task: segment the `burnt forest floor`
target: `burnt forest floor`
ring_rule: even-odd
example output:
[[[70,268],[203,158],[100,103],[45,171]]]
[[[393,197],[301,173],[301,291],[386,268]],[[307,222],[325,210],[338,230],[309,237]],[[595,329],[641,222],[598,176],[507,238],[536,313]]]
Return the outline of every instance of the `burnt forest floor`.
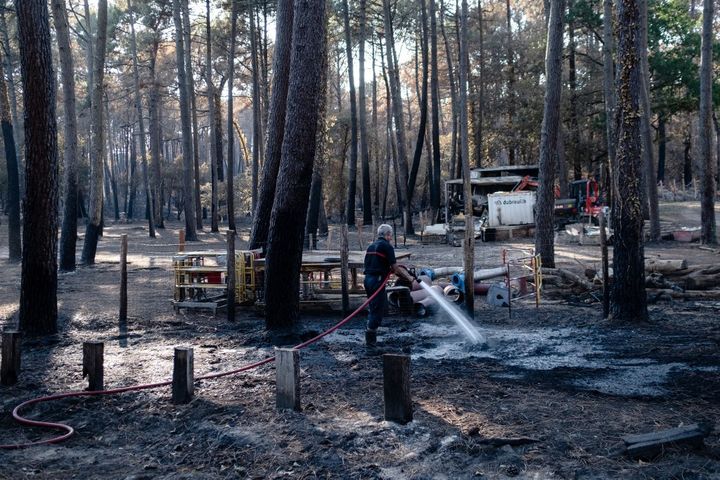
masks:
[[[61,444],[0,452],[0,478],[75,478],[164,479],[187,478],[355,478],[702,479],[720,479],[720,435],[717,429],[706,438],[704,448],[672,447],[653,459],[638,461],[616,454],[622,436],[720,419],[720,302],[680,301],[651,304],[649,324],[619,324],[603,321],[599,304],[591,298],[560,297],[535,307],[531,301],[517,305],[509,317],[507,309],[489,306],[478,296],[474,319],[487,344],[473,346],[441,311],[424,318],[396,315],[386,317],[377,349],[369,352],[364,344],[364,316],[301,352],[301,412],[278,411],[275,406],[275,373],[272,364],[232,376],[197,382],[194,399],[187,405],[172,405],[169,387],[95,398],[68,399],[38,405],[26,411],[32,419],[68,422],[77,433]],[[235,322],[228,322],[224,313],[173,312],[171,255],[175,252],[180,223],[171,222],[152,240],[143,224],[109,225],[99,245],[96,265],[58,276],[59,334],[39,340],[24,339],[20,382],[11,387],[0,387],[0,445],[49,438],[54,431],[23,428],[14,423],[10,413],[19,402],[40,396],[86,388],[82,374],[82,341],[105,341],[105,385],[109,388],[171,379],[174,346],[193,346],[195,375],[230,370],[273,354],[273,346],[293,346],[340,321],[339,313],[305,314],[295,332],[267,334],[262,316],[253,309],[239,308]],[[382,352],[410,354],[414,420],[403,426],[383,420]],[[15,326],[20,288],[20,266],[7,262],[7,222],[0,225],[0,327]],[[437,267],[462,264],[462,250],[446,245],[422,245],[415,239],[407,242],[411,265]],[[694,245],[663,241],[646,246],[646,256],[687,259],[690,264],[717,264],[720,255]],[[599,247],[558,244],[558,265],[578,273],[599,266]],[[120,233],[129,234],[129,318],[126,326],[117,324]],[[531,249],[531,239],[476,245],[477,264],[486,267],[499,266],[502,248]],[[222,234],[200,233],[200,242],[188,245],[194,250],[224,248]],[[677,222],[676,212],[687,208],[673,204],[669,216]]]

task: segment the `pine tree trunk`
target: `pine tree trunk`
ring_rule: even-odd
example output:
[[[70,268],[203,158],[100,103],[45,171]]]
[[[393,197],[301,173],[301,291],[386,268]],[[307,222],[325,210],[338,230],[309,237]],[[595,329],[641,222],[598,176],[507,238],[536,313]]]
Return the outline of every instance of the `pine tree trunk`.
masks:
[[[140,149],[143,173],[143,180],[146,197],[146,204],[149,206],[148,211],[148,225],[149,237],[155,238],[155,225],[154,216],[155,208],[153,204],[153,196],[150,187],[147,157],[144,121],[141,96],[140,95],[140,83],[137,56],[136,37],[135,33],[134,20],[130,0],[128,0],[128,10],[130,14],[131,38],[130,37],[131,49],[131,54],[133,58],[133,72],[135,96],[135,104],[138,120],[138,125],[140,140]],[[133,155],[135,152],[135,144],[133,135],[132,149]]]
[[[429,5],[430,27],[430,44],[431,50],[430,54],[431,96],[431,123],[432,155],[432,183],[430,186],[430,202],[433,221],[436,221],[440,210],[441,196],[441,165],[439,112],[440,112],[439,101],[440,103],[437,33],[437,16],[435,6],[435,0],[430,0]]]
[[[192,57],[191,25],[189,14],[188,0],[181,0],[181,7],[183,30],[187,92],[190,102],[190,110],[192,129],[192,154],[194,173],[194,210],[197,230],[202,231],[203,227],[200,191],[199,145],[196,101],[194,84],[193,69],[191,61]]]
[[[22,164],[22,153],[21,151],[24,139],[22,120],[19,116],[17,106],[16,85],[14,80],[13,69],[14,61],[10,44],[8,29],[5,18],[4,10],[0,8],[0,30],[2,33],[2,42],[4,67],[7,79],[7,86],[9,95],[10,109],[14,133],[14,137],[16,148],[16,155],[18,159],[18,165]]]
[[[156,32],[152,44],[150,63],[150,88],[148,101],[149,117],[149,126],[151,157],[151,167],[152,171],[151,180],[151,187],[152,203],[154,207],[153,217],[157,228],[164,228],[164,218],[162,212],[163,203],[162,196],[162,145],[160,119],[159,104],[159,84],[156,75],[156,66],[157,54],[159,46],[159,39]]]
[[[98,5],[96,43],[94,47],[94,56],[92,65],[93,77],[91,111],[91,125],[92,138],[90,162],[90,198],[89,217],[86,230],[82,254],[82,261],[86,264],[94,264],[98,240],[100,234],[102,221],[103,185],[103,169],[105,150],[105,128],[103,116],[104,76],[104,70],[106,53],[107,21],[107,0],[99,0]]]
[[[287,100],[287,117],[282,147],[282,158],[277,182],[278,188],[272,211],[265,268],[266,324],[267,329],[288,328],[297,321],[299,312],[299,285],[303,238],[315,152],[323,70],[326,66],[325,58],[326,32],[325,0],[302,0],[295,3],[294,12],[292,48]]]
[[[614,174],[615,194],[613,198],[612,225],[614,233],[613,264],[614,277],[611,289],[611,318],[621,321],[646,321],[648,317],[645,288],[642,201],[642,165],[640,127],[640,105],[642,66],[639,61],[642,45],[640,27],[640,13],[637,0],[619,0],[617,4],[617,84],[619,139],[617,152],[616,167]]]
[[[535,252],[541,256],[542,265],[551,268],[555,267],[554,248],[554,190],[556,171],[558,136],[560,125],[560,108],[562,84],[563,19],[565,7],[565,0],[552,0],[549,15],[545,64],[546,87],[544,101],[544,109],[540,145],[539,184],[538,188],[535,221],[536,225],[535,244]]]
[[[418,171],[420,166],[426,131],[427,121],[428,99],[429,56],[427,16],[426,9],[425,0],[420,0],[420,9],[421,13],[420,18],[421,25],[422,61],[423,74],[422,85],[420,89],[420,114],[417,138],[408,183],[408,197],[407,201],[411,206],[414,195]]]
[[[571,144],[570,153],[573,165],[573,180],[579,180],[583,177],[582,166],[582,158],[580,150],[580,132],[578,120],[578,113],[576,55],[575,32],[575,27],[572,14],[568,23],[568,84],[570,92],[570,122]],[[568,5],[568,9],[572,12],[574,5],[574,0],[569,0]],[[589,170],[587,174],[592,174]]]
[[[366,110],[365,71],[365,47],[367,31],[366,26],[366,0],[360,0],[360,28],[359,51],[359,119],[360,145],[360,151],[362,171],[363,213],[363,225],[373,225],[370,171],[369,144],[367,127]]]
[[[249,12],[250,22],[251,59],[252,73],[252,93],[253,103],[252,107],[253,115],[253,140],[252,163],[252,208],[254,212],[257,207],[258,203],[258,177],[262,145],[261,122],[260,78],[261,74],[258,59],[258,49],[256,37],[256,29],[254,9],[252,7]]]
[[[293,8],[293,0],[278,0],[276,19],[277,29],[273,62],[272,92],[271,96],[265,149],[266,153],[263,168],[263,181],[259,188],[258,203],[255,212],[252,232],[250,237],[249,248],[254,249],[266,247],[271,212],[276,190],[276,182],[280,165],[284,132],[290,65],[290,54],[292,42]]]
[[[41,336],[55,333],[57,329],[57,243],[58,165],[57,132],[55,103],[56,97],[55,74],[53,70],[48,4],[43,0],[16,0],[15,5],[17,16],[23,91],[24,113],[27,129],[25,137],[26,145],[26,191],[24,203],[21,287],[19,315],[19,329],[29,336]]]
[[[181,0],[173,0],[173,17],[175,28],[175,42],[180,111],[183,164],[183,208],[185,215],[185,231],[186,241],[197,241],[195,205],[193,151],[190,98],[191,92],[188,91],[187,72],[183,34],[183,26],[181,16]]]
[[[237,29],[238,0],[231,0],[231,29],[230,48],[228,58],[228,77],[227,123],[226,127],[227,131],[227,165],[226,198],[228,221],[228,228],[231,230],[236,230],[235,225],[234,195],[234,144],[233,121],[234,114],[233,97],[233,91],[235,67],[235,61],[234,63]]]
[[[350,157],[348,173],[348,192],[346,200],[345,215],[347,226],[355,226],[355,199],[357,187],[358,140],[357,109],[354,79],[352,51],[352,43],[350,30],[348,6],[348,0],[343,0],[342,4],[343,14],[345,46],[348,71],[350,103],[350,116],[351,134]]]
[[[389,0],[383,0],[384,21],[386,38],[385,44],[392,101],[392,110],[395,123],[395,129],[397,137],[397,144],[398,182],[400,186],[398,196],[404,209],[404,216],[403,220],[406,237],[415,234],[412,222],[412,214],[411,207],[407,199],[408,173],[405,128],[399,78],[398,66],[394,58],[394,38],[391,13]]]
[[[605,112],[606,132],[606,139],[608,155],[608,167],[611,176],[615,168],[616,146],[617,141],[615,124],[616,120],[616,102],[615,93],[613,87],[615,81],[614,76],[613,42],[612,27],[612,14],[613,0],[603,0],[603,45],[602,49],[603,57],[603,85]],[[610,192],[610,184],[603,186]]]
[[[506,13],[507,35],[507,54],[508,76],[508,89],[507,93],[508,109],[508,119],[507,132],[510,132],[508,140],[510,142],[508,150],[509,158],[508,157],[509,165],[515,165],[515,159],[516,137],[514,131],[515,127],[514,123],[515,111],[515,73],[512,28],[512,20],[510,0],[506,0]]]
[[[210,18],[210,0],[206,0],[206,78],[208,110],[209,140],[210,148],[209,157],[211,173],[211,232],[218,232],[218,175],[217,166],[218,160],[217,143],[217,136],[215,118],[216,117],[214,95],[215,90],[212,78],[212,55],[211,57],[212,47],[211,27]]]
[[[658,117],[658,163],[657,180],[659,184],[663,184],[665,175],[666,151],[667,142],[666,127],[667,118],[664,114],[660,113]]]
[[[455,80],[455,73],[452,60],[453,56],[444,26],[444,20],[445,16],[444,9],[444,1],[441,0],[440,7],[440,29],[444,40],[446,59],[448,70],[448,75],[450,86],[450,96],[452,116],[452,123],[450,163],[450,176],[453,178],[458,178],[458,162],[456,149],[457,145],[458,117],[459,115],[457,91]]]
[[[7,87],[5,80],[4,57],[0,52],[0,90],[0,120],[4,144],[8,183],[8,192],[7,196],[8,208],[8,236],[9,258],[10,262],[17,262],[21,260],[22,251],[21,244],[20,201],[20,185],[18,161],[12,120],[10,114],[10,108]],[[74,264],[74,249],[73,251],[73,266]]]
[[[699,133],[699,140],[702,171],[701,216],[701,241],[705,244],[717,244],[717,231],[715,215],[715,200],[716,188],[715,171],[717,167],[715,159],[715,152],[712,146],[713,141],[712,112],[713,105],[712,96],[713,63],[712,59],[713,51],[713,24],[714,4],[713,0],[704,0],[703,15],[703,27],[701,49],[700,82]]]
[[[647,0],[641,0],[639,5],[641,16],[641,47],[640,51],[642,68],[640,100],[642,112],[640,125],[641,131],[644,171],[645,196],[647,200],[650,229],[649,227],[650,241],[656,241],[660,239],[659,201],[658,201],[657,178],[654,163],[651,124],[651,117],[649,93],[650,87],[650,77],[647,50],[647,35],[648,23]]]
[[[475,240],[470,175],[468,113],[468,99],[467,84],[469,67],[467,54],[468,48],[468,7],[467,0],[462,0],[462,4],[459,22],[460,22],[459,83],[461,150],[463,166],[463,191],[465,211],[464,265],[465,278],[473,278],[474,272],[474,248]],[[474,314],[474,287],[473,282],[467,281],[464,290],[466,312],[472,318]]]

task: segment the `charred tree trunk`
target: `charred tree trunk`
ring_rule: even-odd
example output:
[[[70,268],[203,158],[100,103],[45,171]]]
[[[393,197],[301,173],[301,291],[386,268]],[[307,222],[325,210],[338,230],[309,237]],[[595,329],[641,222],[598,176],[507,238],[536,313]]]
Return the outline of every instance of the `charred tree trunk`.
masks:
[[[473,278],[474,272],[474,225],[470,176],[469,143],[468,113],[467,104],[468,100],[467,85],[469,67],[468,62],[468,28],[467,24],[468,18],[468,7],[467,0],[462,0],[462,9],[460,15],[460,23],[459,82],[460,108],[460,125],[463,171],[463,186],[465,210],[464,264],[465,278]],[[472,318],[474,314],[474,283],[469,281],[465,283],[465,304],[468,315]]]
[[[159,84],[156,74],[156,66],[157,54],[159,46],[159,40],[157,32],[153,39],[150,61],[150,74],[151,80],[148,103],[149,113],[149,126],[151,157],[151,167],[152,171],[151,182],[151,189],[152,201],[154,208],[153,216],[155,221],[155,226],[159,228],[164,228],[164,218],[162,214],[163,203],[162,198],[162,144],[159,105]]]
[[[421,13],[420,18],[421,24],[422,62],[423,74],[422,85],[420,91],[420,114],[418,132],[412,164],[408,182],[408,196],[407,201],[411,205],[415,190],[417,175],[420,165],[426,132],[427,122],[428,98],[429,54],[427,17],[425,0],[420,0]]]
[[[133,58],[133,73],[135,96],[135,104],[138,120],[138,125],[140,140],[140,151],[141,155],[143,179],[148,216],[148,225],[149,237],[155,238],[155,229],[153,197],[150,187],[148,168],[146,142],[142,102],[140,94],[140,82],[137,55],[136,39],[133,14],[130,0],[128,0],[128,10],[130,14],[131,38],[130,37],[131,54]],[[132,150],[133,157],[135,153],[135,144],[133,135]],[[134,165],[132,169],[132,174],[134,174]]]
[[[648,23],[647,0],[640,0],[639,5],[641,17],[641,40],[640,57],[642,69],[640,99],[642,112],[640,122],[644,171],[645,196],[647,200],[650,227],[649,232],[651,241],[656,241],[660,239],[659,207],[656,172],[654,164],[653,147],[651,133],[651,117],[649,92],[650,88],[650,77],[647,50],[647,35]]]
[[[294,3],[291,59],[287,101],[287,114],[282,149],[282,158],[279,172],[277,193],[273,206],[269,231],[266,264],[266,328],[273,329],[290,327],[297,321],[299,310],[299,284],[303,237],[314,161],[322,79],[325,66],[325,0],[302,0]]]
[[[507,46],[508,88],[507,94],[508,102],[508,124],[507,131],[510,132],[510,143],[508,151],[509,158],[508,159],[510,165],[515,165],[516,147],[515,143],[516,137],[514,133],[515,101],[515,76],[514,55],[512,39],[512,14],[510,0],[506,0]]]
[[[238,0],[231,0],[231,29],[230,48],[228,58],[228,77],[227,130],[227,164],[228,168],[226,186],[226,200],[228,220],[228,228],[231,230],[236,230],[235,225],[234,197],[234,144],[233,121],[234,116],[233,93],[235,63],[234,61],[237,30]]]
[[[257,27],[255,23],[255,17],[254,8],[250,8],[249,16],[250,20],[251,63],[252,71],[252,93],[253,103],[252,107],[253,115],[253,141],[252,164],[252,190],[251,194],[253,211],[257,208],[258,202],[258,177],[262,145],[262,125],[261,111],[260,78],[261,74],[258,59],[258,49],[256,37],[256,33]]]
[[[186,78],[186,87],[190,105],[190,111],[192,130],[192,155],[194,174],[194,210],[197,231],[203,229],[201,202],[200,193],[199,143],[198,137],[197,114],[194,83],[193,70],[191,62],[192,56],[191,26],[189,14],[188,0],[181,0],[185,60]]]
[[[715,197],[716,189],[715,170],[717,166],[715,160],[715,153],[712,147],[713,139],[712,116],[713,102],[712,98],[713,40],[713,24],[714,0],[704,0],[703,15],[703,26],[701,50],[700,81],[699,134],[700,153],[702,160],[701,229],[701,241],[705,244],[717,244],[717,231],[715,215]]]
[[[282,146],[286,117],[286,113],[293,27],[293,0],[278,0],[276,17],[277,31],[273,62],[272,90],[265,149],[265,162],[263,166],[263,180],[260,189],[257,207],[255,211],[253,227],[249,244],[251,249],[266,248],[272,208],[276,190],[276,183],[281,162]]]
[[[616,167],[614,174],[615,192],[612,211],[612,224],[614,232],[613,264],[614,278],[611,290],[611,318],[621,321],[646,321],[648,317],[644,275],[643,217],[642,212],[642,167],[640,125],[640,97],[642,85],[642,66],[640,62],[642,44],[640,28],[641,18],[637,0],[618,0],[617,47],[618,74],[617,85],[619,138]]]
[[[358,136],[356,96],[354,80],[352,50],[352,43],[349,20],[348,0],[343,0],[342,4],[343,14],[345,44],[348,72],[349,83],[350,105],[351,142],[350,149],[350,158],[348,172],[348,193],[346,201],[345,217],[348,226],[355,226],[355,199],[357,187]]]
[[[0,54],[0,121],[2,130],[8,179],[8,192],[7,197],[8,205],[8,236],[9,258],[10,262],[17,262],[21,260],[22,251],[21,244],[20,201],[20,183],[18,162],[13,125],[10,114],[10,107],[4,69],[4,55]],[[74,267],[74,248],[73,250],[73,269]],[[77,221],[75,216],[75,226]]]
[[[217,143],[217,136],[215,118],[216,116],[214,94],[215,90],[212,78],[212,58],[211,54],[212,50],[210,15],[210,0],[206,0],[206,78],[208,110],[209,142],[210,146],[209,158],[211,173],[211,232],[218,232],[218,175],[217,166],[218,160]]]
[[[602,49],[603,55],[603,84],[606,130],[606,139],[608,155],[608,168],[611,177],[615,168],[616,148],[617,141],[616,130],[616,101],[615,92],[613,86],[615,82],[614,73],[615,68],[614,64],[613,55],[612,14],[613,0],[603,0],[603,45]],[[610,180],[605,187],[610,191]]]
[[[103,116],[104,72],[106,49],[107,21],[107,0],[100,0],[98,4],[97,27],[97,36],[92,67],[93,77],[91,112],[92,122],[91,169],[90,202],[89,215],[82,254],[82,261],[86,264],[94,264],[98,240],[101,231],[103,194],[103,167],[105,151],[105,128]]]
[[[658,166],[657,177],[658,183],[663,184],[664,182],[665,171],[667,139],[666,130],[666,125],[667,119],[665,115],[661,113],[658,117]]]
[[[440,28],[444,41],[450,88],[450,96],[452,116],[452,125],[450,163],[450,177],[458,177],[457,171],[459,170],[458,166],[457,151],[456,152],[457,144],[458,118],[459,115],[458,110],[457,90],[455,80],[455,72],[452,61],[453,55],[444,26],[444,20],[445,16],[444,9],[444,1],[440,0]]]
[[[391,13],[389,0],[383,0],[384,22],[386,38],[385,44],[392,101],[392,108],[397,138],[397,144],[398,154],[397,158],[398,168],[398,181],[400,185],[398,196],[404,208],[404,216],[403,220],[406,236],[414,235],[414,229],[412,223],[412,212],[411,207],[407,199],[408,171],[404,120],[399,78],[398,66],[394,58],[394,38]]]
[[[57,133],[55,103],[56,97],[55,74],[53,70],[48,4],[43,0],[15,0],[18,26],[26,132],[26,192],[24,204],[21,286],[19,316],[19,328],[28,336],[39,336],[51,334],[57,332],[57,240],[58,166]]]
[[[430,186],[430,203],[432,211],[432,217],[433,221],[437,221],[438,213],[440,211],[441,195],[441,167],[439,110],[440,95],[439,88],[438,49],[437,42],[437,16],[435,6],[435,0],[430,0],[429,5],[430,27],[430,41],[431,49],[430,56],[431,84],[430,88],[431,92],[431,123],[432,155],[432,183]]]
[[[189,67],[186,67],[185,48],[183,37],[183,26],[181,16],[181,0],[173,0],[173,18],[175,26],[175,42],[180,111],[183,151],[183,208],[185,215],[185,233],[187,241],[197,241],[196,217],[195,212],[194,172],[190,99],[191,92],[188,91],[187,72]]]
[[[370,171],[369,144],[367,126],[367,118],[365,82],[365,60],[366,24],[366,0],[360,0],[359,6],[360,10],[359,68],[359,118],[360,150],[362,173],[363,215],[363,225],[373,225]]]
[[[536,213],[535,251],[540,254],[543,265],[553,269],[555,265],[554,252],[554,189],[556,173],[558,136],[560,125],[560,107],[562,83],[562,53],[563,19],[565,7],[565,0],[552,0],[549,15],[545,64],[546,85],[540,147],[539,182],[537,198]]]

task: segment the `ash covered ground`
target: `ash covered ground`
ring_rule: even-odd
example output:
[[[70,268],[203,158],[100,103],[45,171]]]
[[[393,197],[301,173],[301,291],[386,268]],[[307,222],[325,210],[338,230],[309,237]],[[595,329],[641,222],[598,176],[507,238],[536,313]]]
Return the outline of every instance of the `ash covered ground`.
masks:
[[[720,436],[716,431],[706,438],[704,448],[672,447],[653,460],[639,461],[615,454],[622,436],[720,419],[720,302],[679,302],[652,304],[650,324],[619,324],[602,321],[600,304],[589,299],[551,300],[536,309],[532,302],[516,305],[510,317],[506,308],[491,307],[478,297],[474,321],[487,344],[473,345],[442,310],[424,318],[396,315],[387,317],[375,352],[364,346],[364,316],[301,352],[301,412],[276,411],[275,405],[275,373],[272,365],[222,379],[198,382],[192,403],[173,406],[168,388],[98,398],[70,399],[40,405],[27,411],[32,418],[70,423],[77,434],[64,443],[15,451],[0,451],[0,478],[364,478],[549,478],[572,479],[627,478],[633,479],[720,478]],[[60,333],[47,339],[23,341],[22,378],[14,387],[0,387],[0,444],[48,438],[52,431],[21,428],[12,421],[11,411],[19,402],[38,396],[85,388],[82,372],[82,341],[105,341],[105,385],[115,387],[170,379],[174,346],[193,346],[196,375],[230,370],[273,354],[274,346],[293,346],[340,321],[338,313],[306,314],[295,331],[269,335],[264,329],[263,318],[253,309],[239,309],[236,322],[228,322],[224,315],[172,311],[172,261],[179,225],[172,224],[155,239],[148,239],[142,225],[110,225],[99,245],[98,264],[59,277]],[[383,352],[410,354],[414,420],[405,426],[383,421],[382,356]],[[19,296],[20,267],[0,260],[5,273],[0,280],[0,324],[7,327],[15,322]],[[456,265],[462,257],[460,248],[407,241],[412,265],[437,267]],[[129,234],[129,318],[126,326],[117,324],[119,234]],[[662,242],[648,246],[646,254],[716,264],[719,256],[691,245]],[[558,245],[559,265],[577,271],[600,264],[598,247]],[[477,245],[478,264],[497,267],[503,247],[530,249],[530,240]],[[205,233],[193,250],[222,248],[222,236]],[[0,245],[6,246],[6,221],[0,229]]]

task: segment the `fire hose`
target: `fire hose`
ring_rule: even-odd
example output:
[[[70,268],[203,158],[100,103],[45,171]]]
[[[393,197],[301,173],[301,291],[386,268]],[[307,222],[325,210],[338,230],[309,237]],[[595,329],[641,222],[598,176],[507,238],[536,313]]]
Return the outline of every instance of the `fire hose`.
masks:
[[[152,383],[95,391],[78,391],[62,393],[31,399],[21,403],[13,409],[12,415],[16,422],[23,425],[61,430],[66,432],[62,435],[44,440],[26,443],[14,444],[0,444],[0,449],[19,449],[39,445],[59,443],[71,437],[75,431],[71,426],[66,424],[33,420],[20,415],[20,411],[32,405],[73,397],[110,395],[133,391],[147,390],[172,385],[172,380],[162,382]],[[353,312],[334,326],[312,338],[293,347],[295,349],[302,349],[339,329],[353,318],[361,311],[382,291],[390,276],[389,273],[378,289]],[[276,357],[272,356],[230,371],[204,375],[196,378],[195,381],[214,379],[239,373],[250,370],[274,361]]]

